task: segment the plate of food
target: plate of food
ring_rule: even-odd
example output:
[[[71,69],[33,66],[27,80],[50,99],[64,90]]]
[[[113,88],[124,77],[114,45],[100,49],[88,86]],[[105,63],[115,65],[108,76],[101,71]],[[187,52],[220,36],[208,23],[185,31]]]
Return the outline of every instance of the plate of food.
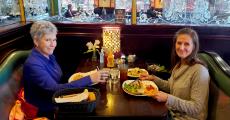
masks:
[[[153,96],[158,92],[158,88],[156,84],[152,81],[144,80],[127,80],[123,82],[122,87],[122,88],[124,91],[125,92],[130,95],[137,96]]]
[[[79,72],[75,73],[72,75],[71,76],[68,80],[68,82],[70,82],[81,79],[82,78],[92,74],[98,71],[96,69],[85,73]],[[91,84],[94,85],[98,83],[96,83]]]
[[[144,69],[136,68],[132,68],[128,69],[128,76],[131,77],[140,77],[141,74],[148,74],[148,71]]]
[[[167,72],[166,68],[165,67],[165,66],[157,64],[150,64],[149,66],[148,64],[148,69],[149,71],[158,72]]]
[[[80,72],[76,72],[78,73],[74,73],[69,79],[68,82],[70,82],[81,79],[81,78],[85,77],[85,74]]]

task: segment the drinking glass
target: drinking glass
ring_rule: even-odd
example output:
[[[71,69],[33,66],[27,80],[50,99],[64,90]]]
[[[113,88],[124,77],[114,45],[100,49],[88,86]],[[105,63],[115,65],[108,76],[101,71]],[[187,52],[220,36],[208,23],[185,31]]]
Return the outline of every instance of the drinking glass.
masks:
[[[113,83],[117,83],[119,81],[120,75],[120,71],[119,70],[114,68],[115,69],[111,69],[110,71],[111,81]]]
[[[128,79],[127,72],[128,74],[128,66],[125,64],[120,64],[118,67],[120,71],[120,79],[121,83],[126,80]]]

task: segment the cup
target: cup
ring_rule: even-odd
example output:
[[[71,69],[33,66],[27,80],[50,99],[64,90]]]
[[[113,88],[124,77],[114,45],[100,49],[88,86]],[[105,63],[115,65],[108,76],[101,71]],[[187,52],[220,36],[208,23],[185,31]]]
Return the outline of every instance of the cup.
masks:
[[[118,66],[118,67],[120,71],[120,79],[121,83],[126,80],[128,79],[127,72],[128,74],[128,66],[126,64],[122,64]]]
[[[107,93],[115,94],[119,94],[120,88],[119,80],[118,83],[114,84],[114,82],[113,84],[111,80],[110,83],[109,81],[106,87],[107,89]]]
[[[108,68],[103,68],[100,70],[106,73],[108,73],[108,77],[104,77],[101,79],[106,80],[107,83],[108,81],[109,80],[111,75],[110,74],[110,69]]]
[[[116,68],[110,70],[111,82],[113,83],[117,83],[118,82],[120,77],[120,73],[119,69],[114,69]]]

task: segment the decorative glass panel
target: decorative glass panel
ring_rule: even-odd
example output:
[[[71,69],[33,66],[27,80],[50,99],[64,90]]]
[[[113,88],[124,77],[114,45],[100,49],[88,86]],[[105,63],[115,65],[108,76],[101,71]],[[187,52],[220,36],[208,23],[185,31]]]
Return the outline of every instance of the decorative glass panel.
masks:
[[[149,6],[152,6],[146,11],[148,12],[140,13],[140,15],[138,19],[137,17],[138,22],[144,24],[153,24],[157,23],[166,24],[185,24],[206,25],[226,25],[230,24],[230,0],[150,0]],[[161,6],[162,3],[162,8],[158,6]],[[155,2],[157,1],[158,3]],[[139,5],[138,3],[137,6]]]
[[[61,12],[62,16],[66,17],[68,21],[79,22],[104,22],[113,23],[115,20],[114,14],[114,10],[115,0],[61,0]],[[68,5],[70,5],[71,3],[72,9],[73,10],[68,9]],[[69,15],[70,14],[72,15]]]
[[[116,6],[115,4],[116,7],[114,8],[119,9],[125,9],[125,20],[126,18],[125,23],[127,24],[131,24],[131,14],[132,4],[132,0],[116,0]]]
[[[37,20],[44,19],[48,17],[49,17],[48,10],[48,1],[46,0],[24,0],[25,11],[25,15],[27,20]]]
[[[0,0],[0,26],[3,26],[7,25],[20,21],[20,10],[18,0]]]
[[[136,0],[137,8],[137,24],[182,24],[203,25],[230,25],[230,0]],[[61,0],[61,13],[64,17],[67,10],[67,4],[72,4],[74,13],[74,17],[66,18],[62,17],[58,20],[77,22],[103,23],[115,23],[115,9],[125,9],[125,24],[130,24],[131,12],[132,5],[131,7],[132,0]],[[106,3],[105,7],[100,7],[100,3]],[[110,8],[108,6],[109,4],[106,2],[110,1]]]

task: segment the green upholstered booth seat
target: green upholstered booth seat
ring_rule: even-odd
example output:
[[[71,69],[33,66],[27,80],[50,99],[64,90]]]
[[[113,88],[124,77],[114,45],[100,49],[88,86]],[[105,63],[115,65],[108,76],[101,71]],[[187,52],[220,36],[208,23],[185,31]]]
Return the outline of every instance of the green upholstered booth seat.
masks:
[[[24,51],[15,51],[9,54],[0,65],[0,106],[0,119],[3,120],[8,120],[9,113],[11,109],[14,104],[17,97],[17,93],[19,90],[21,84],[22,74],[23,63],[24,63],[26,59],[30,52],[30,50],[26,50]]]
[[[0,66],[0,85],[1,85],[7,81],[11,75],[13,71],[17,66],[18,68],[18,65],[24,63],[25,60],[30,52],[29,50],[25,51],[15,51],[10,54],[3,62]]]
[[[200,52],[198,55],[200,59],[204,61],[207,65],[211,79],[209,89],[209,97],[208,112],[208,116],[207,120],[225,120],[230,119],[230,75],[230,68],[229,66],[217,53],[213,52]]]
[[[216,53],[212,52],[202,52],[204,53],[199,53],[199,56],[208,66],[209,71],[212,78],[218,87],[219,88],[226,94],[229,96],[230,96],[230,68],[228,64]]]

